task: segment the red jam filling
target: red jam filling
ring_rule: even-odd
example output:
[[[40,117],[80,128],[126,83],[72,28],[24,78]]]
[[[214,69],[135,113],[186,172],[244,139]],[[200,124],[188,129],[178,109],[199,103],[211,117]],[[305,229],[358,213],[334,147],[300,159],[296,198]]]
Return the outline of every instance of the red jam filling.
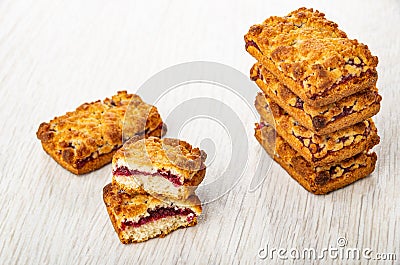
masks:
[[[255,48],[261,52],[259,47],[258,46],[254,41],[250,40],[251,41],[247,41],[245,45],[246,51],[248,47],[251,46],[255,47]]]
[[[299,98],[297,96],[296,101],[295,107],[301,109],[303,109],[304,102]]]
[[[168,180],[174,184],[174,186],[182,186],[183,184],[181,181],[179,176],[173,174],[169,171],[162,170],[158,169],[156,173],[150,173],[137,170],[129,170],[126,166],[122,166],[113,171],[113,174],[117,176],[129,176],[136,175],[155,176],[162,177]]]
[[[76,164],[77,169],[79,169],[83,168],[85,164],[95,159],[91,156],[88,157],[77,161]]]
[[[147,216],[142,218],[136,222],[124,220],[121,224],[121,228],[123,231],[127,227],[138,227],[147,223],[153,222],[163,218],[180,215],[185,216],[187,216],[186,220],[189,222],[193,221],[193,219],[195,216],[194,212],[191,209],[187,208],[181,209],[177,209],[173,207],[169,208],[162,207],[157,209],[152,210],[148,209],[147,212],[150,214]]]
[[[343,109],[343,111],[339,114],[333,117],[333,120],[335,120],[349,115],[353,113],[354,112],[353,107],[353,106],[346,107],[346,105]]]
[[[259,130],[266,126],[267,126],[264,122],[260,122],[257,126],[257,130],[258,128]]]
[[[365,64],[361,58],[359,58],[360,62],[359,64],[358,62],[358,64],[353,61],[355,60],[350,58],[345,64],[355,66],[359,68],[363,67],[364,65],[365,67]]]

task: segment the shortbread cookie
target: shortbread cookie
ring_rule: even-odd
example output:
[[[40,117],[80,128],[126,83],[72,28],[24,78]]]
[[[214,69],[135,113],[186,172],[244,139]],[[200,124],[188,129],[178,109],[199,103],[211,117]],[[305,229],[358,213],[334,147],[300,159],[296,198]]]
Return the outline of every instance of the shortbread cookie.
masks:
[[[90,103],[85,103],[80,106],[73,112],[68,112],[64,115],[56,118],[47,123],[45,122],[40,125],[36,135],[41,141],[44,150],[62,166],[68,170],[75,174],[83,174],[97,169],[111,162],[113,156],[117,149],[122,146],[122,131],[124,127],[126,135],[156,136],[161,137],[165,132],[165,128],[156,107],[150,105],[143,102],[139,96],[127,93],[126,91],[121,91],[110,99],[108,97],[103,101],[98,101]],[[128,117],[123,120],[129,105]]]
[[[374,171],[377,158],[376,153],[369,153],[366,151],[345,160],[327,165],[321,166],[313,166],[297,152],[280,136],[274,137],[270,137],[270,135],[275,136],[271,126],[260,124],[256,124],[255,132],[255,136],[260,143],[276,162],[278,162],[289,174],[293,178],[303,186],[307,190],[315,194],[325,194],[341,188],[367,176]],[[271,146],[277,147],[272,150]]]
[[[300,125],[297,121],[281,108],[266,95],[259,93],[256,98],[255,106],[261,117],[261,119],[270,123],[270,118],[267,116],[273,116],[275,122],[274,127],[279,135],[287,142],[301,155],[313,165],[322,165],[343,160],[369,149],[378,144],[380,139],[377,133],[377,130],[371,118],[364,121],[337,131],[324,135],[319,135],[312,132],[306,128]]]
[[[320,107],[314,107],[309,105],[280,82],[268,71],[260,63],[256,63],[252,68],[250,72],[251,79],[256,82],[263,92],[274,101],[298,122],[305,127],[315,133],[322,135],[336,131],[345,127],[350,126],[367,119],[378,113],[380,109],[381,96],[379,95],[376,87],[359,92],[333,103]]]
[[[206,158],[206,153],[198,148],[192,148],[192,146],[184,141],[168,138],[161,139],[154,137],[140,140],[133,138],[124,144],[122,148],[115,153],[113,160],[113,184],[117,185],[128,192],[141,192],[141,190],[151,194],[181,200],[188,198],[195,190],[205,176],[206,168],[204,163]]]
[[[283,84],[310,106],[323,106],[337,101],[343,98],[376,85],[377,77],[376,67],[378,63],[378,58],[372,55],[367,46],[355,40],[348,39],[345,33],[337,28],[337,24],[326,19],[323,13],[304,8],[300,8],[284,17],[270,17],[261,24],[252,26],[245,36],[246,50],[261,63]]]
[[[128,193],[120,189],[117,185],[109,184],[103,188],[103,200],[106,205],[108,214],[116,232],[120,240],[123,244],[142,242],[155,237],[163,237],[175,230],[186,227],[197,225],[197,218],[202,212],[201,204],[197,196],[193,195],[184,202],[170,201],[161,201],[148,194],[142,194]]]

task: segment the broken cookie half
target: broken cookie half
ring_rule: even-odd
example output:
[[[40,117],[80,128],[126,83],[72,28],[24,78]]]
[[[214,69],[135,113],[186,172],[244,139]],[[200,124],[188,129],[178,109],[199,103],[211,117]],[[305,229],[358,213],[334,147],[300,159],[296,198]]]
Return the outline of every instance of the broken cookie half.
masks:
[[[107,209],[110,219],[117,234],[120,240],[124,244],[142,242],[155,237],[163,237],[175,230],[186,227],[197,225],[197,217],[201,214],[202,210],[200,201],[196,195],[193,195],[185,201],[171,201],[159,200],[153,196],[145,193],[129,193],[121,189],[116,185],[110,183],[103,188],[103,199]]]
[[[150,137],[146,139],[141,139],[133,138],[124,144],[122,148],[116,152],[112,161],[113,169],[113,176],[112,183],[129,192],[146,192],[156,196],[160,196],[170,198],[177,200],[183,200],[192,195],[205,176],[206,168],[204,163],[206,158],[206,153],[198,148],[194,148],[188,143],[179,139]]]

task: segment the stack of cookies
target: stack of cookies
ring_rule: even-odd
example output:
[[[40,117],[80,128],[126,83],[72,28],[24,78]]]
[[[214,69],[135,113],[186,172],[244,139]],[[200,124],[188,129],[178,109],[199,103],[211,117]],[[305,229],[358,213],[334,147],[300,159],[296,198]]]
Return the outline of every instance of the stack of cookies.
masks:
[[[191,226],[197,224],[197,218],[202,212],[200,200],[195,194],[195,190],[204,178],[206,169],[204,164],[206,157],[205,152],[183,141],[177,139],[152,137],[144,138],[134,137],[129,140],[114,155],[112,163],[113,173],[112,183],[105,186],[103,190],[103,197],[109,216],[121,242],[125,244],[135,242],[141,242],[156,237],[162,237],[179,228]]]
[[[245,36],[246,50],[259,61],[250,70],[251,79],[256,82],[262,92],[257,95],[255,105],[261,117],[260,123],[256,124],[255,136],[267,151],[291,176],[310,192],[317,194],[324,194],[352,183],[368,175],[374,170],[377,157],[370,149],[380,142],[372,117],[379,111],[381,98],[376,88],[377,76],[376,68],[378,61],[377,57],[372,55],[367,46],[349,38],[335,23],[326,19],[323,13],[311,9],[301,8],[283,17],[270,17],[261,24],[252,26]]]

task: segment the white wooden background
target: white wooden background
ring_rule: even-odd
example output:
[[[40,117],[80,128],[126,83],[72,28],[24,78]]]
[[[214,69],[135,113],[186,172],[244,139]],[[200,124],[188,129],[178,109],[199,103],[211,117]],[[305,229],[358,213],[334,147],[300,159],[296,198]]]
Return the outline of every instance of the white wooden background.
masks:
[[[400,41],[400,4],[399,0],[319,1],[190,1],[75,0],[63,1],[40,0],[1,0],[0,5],[0,104],[1,108],[0,155],[0,199],[2,205],[0,219],[0,264],[111,264],[115,263],[148,264],[282,264],[281,259],[261,260],[256,256],[260,247],[281,248],[313,248],[336,247],[337,237],[347,237],[348,247],[370,248],[377,252],[397,252],[397,261],[378,264],[400,264],[400,172],[399,163]],[[307,192],[296,183],[276,164],[272,166],[263,185],[254,193],[248,193],[249,182],[254,174],[255,162],[263,150],[251,136],[254,118],[246,115],[242,122],[248,130],[250,147],[249,162],[245,174],[231,191],[221,198],[204,206],[204,213],[196,227],[177,231],[165,238],[127,246],[120,244],[108,218],[102,199],[102,187],[111,180],[111,168],[107,166],[95,172],[78,177],[64,170],[43,152],[35,134],[39,124],[76,107],[81,103],[106,97],[123,88],[133,92],[153,74],[175,64],[197,60],[215,61],[232,66],[247,75],[254,60],[244,50],[243,36],[251,25],[260,22],[270,15],[284,15],[300,5],[318,8],[339,24],[350,36],[368,44],[373,53],[379,56],[379,88],[383,98],[381,111],[375,118],[382,142],[375,149],[378,154],[377,168],[371,176],[353,185],[325,196],[315,196]],[[210,182],[222,173],[230,152],[224,134],[197,124],[185,127],[180,136],[198,145],[205,135],[215,143],[215,158],[209,169],[205,182]],[[202,94],[232,103],[222,90],[206,88],[202,90],[188,88],[178,93],[181,100]],[[288,260],[284,264],[376,264],[376,261],[328,261]],[[157,105],[164,118],[179,98],[172,97]],[[235,111],[243,118],[244,112],[237,103]]]

